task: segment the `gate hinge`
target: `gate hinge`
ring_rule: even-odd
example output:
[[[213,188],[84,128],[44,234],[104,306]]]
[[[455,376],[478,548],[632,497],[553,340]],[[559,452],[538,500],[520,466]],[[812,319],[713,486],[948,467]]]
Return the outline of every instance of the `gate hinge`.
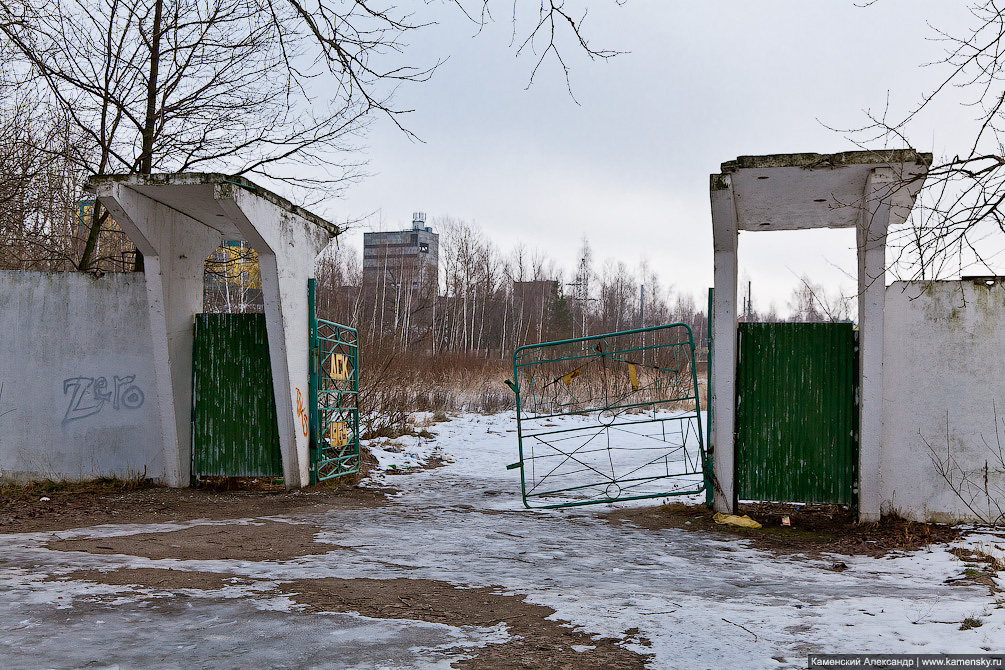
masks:
[[[515,393],[519,392],[517,387],[511,380],[507,379],[503,382]]]
[[[509,464],[506,467],[507,470],[511,470],[515,469],[520,468],[523,466],[523,461],[520,461],[515,463]]]

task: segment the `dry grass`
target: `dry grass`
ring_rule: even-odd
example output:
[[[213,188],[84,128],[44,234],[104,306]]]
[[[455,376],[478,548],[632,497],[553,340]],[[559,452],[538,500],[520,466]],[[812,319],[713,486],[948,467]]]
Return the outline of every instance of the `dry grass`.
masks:
[[[285,490],[284,478],[280,477],[242,477],[208,476],[199,478],[195,487],[202,490],[218,492],[239,491],[280,491]]]
[[[972,615],[965,618],[958,629],[962,631],[978,628],[984,624],[983,617],[976,615]]]
[[[46,479],[25,481],[0,480],[0,497],[11,499],[27,498],[56,493],[99,493],[115,493],[156,487],[161,486],[146,477],[144,472],[127,478],[107,477],[99,477],[87,480]]]
[[[445,421],[447,412],[471,412],[494,413],[515,408],[515,397],[503,381],[513,373],[509,361],[481,358],[459,354],[446,354],[435,357],[394,354],[377,350],[370,353],[367,361],[361,366],[360,389],[360,418],[362,439],[391,438],[415,433],[409,418],[416,412],[432,412],[436,421]]]

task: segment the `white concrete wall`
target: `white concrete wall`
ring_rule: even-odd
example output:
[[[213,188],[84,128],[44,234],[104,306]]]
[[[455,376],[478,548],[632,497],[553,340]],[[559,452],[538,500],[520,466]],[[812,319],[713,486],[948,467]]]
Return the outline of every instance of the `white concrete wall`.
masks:
[[[944,462],[947,452],[964,471],[979,472],[977,480],[983,488],[983,467],[989,461],[989,489],[1005,492],[1005,473],[996,472],[987,444],[997,448],[994,413],[997,406],[1000,436],[1005,447],[1005,287],[1000,283],[990,287],[962,281],[925,283],[896,282],[885,290],[883,430],[880,484],[883,512],[894,510],[914,520],[954,521],[975,517],[936,470],[930,445]],[[987,498],[975,488],[967,495],[986,510]]]
[[[0,332],[4,341],[0,349],[0,476],[17,477],[89,478],[105,475],[129,476],[145,472],[147,477],[162,479],[165,469],[153,365],[145,279],[142,274],[108,274],[98,279],[77,273],[0,272]]]

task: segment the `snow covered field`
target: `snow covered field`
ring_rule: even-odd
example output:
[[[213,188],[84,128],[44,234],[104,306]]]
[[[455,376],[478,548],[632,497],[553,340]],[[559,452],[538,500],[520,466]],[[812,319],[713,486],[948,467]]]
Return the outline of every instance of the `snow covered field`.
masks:
[[[446,668],[469,647],[506,642],[506,626],[486,628],[302,612],[291,600],[263,591],[269,580],[367,577],[441,580],[463,587],[495,587],[556,609],[556,618],[594,634],[621,638],[633,650],[654,655],[650,668],[806,668],[806,653],[981,653],[1005,650],[1005,614],[985,587],[946,584],[963,575],[966,566],[943,546],[885,558],[777,556],[748,547],[745,542],[680,530],[652,531],[609,522],[599,516],[618,504],[555,510],[525,510],[521,502],[519,471],[504,467],[518,458],[513,414],[491,416],[465,415],[435,426],[436,440],[405,438],[371,445],[384,473],[374,475],[368,484],[394,486],[400,491],[387,506],[275,519],[318,526],[320,541],[337,545],[337,551],[282,561],[152,559],[126,555],[57,551],[43,545],[54,538],[105,537],[176,530],[181,527],[232,522],[196,520],[183,524],[101,526],[59,532],[0,535],[0,665],[7,667],[76,667],[96,657],[108,659],[104,667],[218,667]],[[49,581],[45,578],[81,569],[111,570],[126,567],[157,567],[255,577],[256,583],[190,593],[180,602],[155,589],[129,591],[85,581]],[[1005,557],[1003,536],[975,531],[966,543]],[[443,457],[446,466],[427,470],[415,468],[432,455]],[[966,617],[981,618],[980,628],[959,630]],[[837,559],[849,566],[839,573],[828,569]],[[385,472],[416,469],[406,477]]]

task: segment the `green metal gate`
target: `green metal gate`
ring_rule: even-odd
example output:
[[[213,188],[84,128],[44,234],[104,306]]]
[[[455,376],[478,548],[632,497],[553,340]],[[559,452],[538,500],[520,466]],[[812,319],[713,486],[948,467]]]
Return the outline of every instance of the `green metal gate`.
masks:
[[[264,314],[197,314],[195,320],[193,350],[192,460],[192,479],[213,476],[238,477],[283,477],[276,408]]]
[[[739,499],[811,503],[856,504],[857,498],[858,428],[858,357],[857,334],[851,323],[740,323],[738,330],[738,366],[736,382],[736,490]]]
[[[699,494],[707,490],[708,466],[703,436],[692,332],[685,323],[519,347],[513,354],[514,380],[507,382],[516,393],[517,421],[520,461],[508,467],[520,469],[524,505],[529,508],[550,508],[649,498]]]
[[[311,478],[314,483],[358,472],[360,467],[358,389],[358,332],[353,328],[315,318],[314,279],[309,279],[308,287],[310,322],[309,326],[310,366],[309,394],[311,399]]]

